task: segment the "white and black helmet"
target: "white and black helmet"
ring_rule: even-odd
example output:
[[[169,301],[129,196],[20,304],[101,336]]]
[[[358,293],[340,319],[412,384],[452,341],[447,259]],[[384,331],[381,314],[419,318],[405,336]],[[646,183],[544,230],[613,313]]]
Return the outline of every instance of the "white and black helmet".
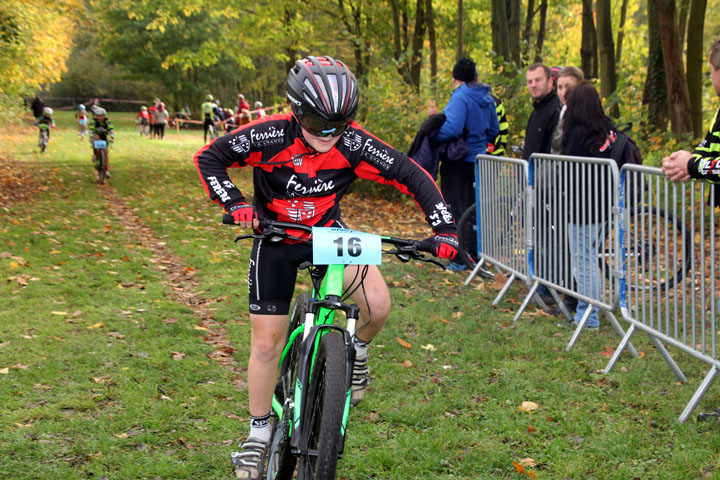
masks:
[[[319,57],[310,56],[296,62],[288,74],[286,94],[294,114],[299,119],[303,116],[313,116],[330,123],[344,122],[348,123],[353,120],[358,109],[359,92],[355,77],[346,64],[327,56]]]

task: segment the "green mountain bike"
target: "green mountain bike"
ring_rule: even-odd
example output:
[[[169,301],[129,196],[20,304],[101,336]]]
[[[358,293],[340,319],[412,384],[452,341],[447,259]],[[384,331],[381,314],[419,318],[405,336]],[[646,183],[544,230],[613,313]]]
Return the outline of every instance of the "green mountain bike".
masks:
[[[417,241],[381,236],[338,228],[320,228],[291,223],[263,220],[259,228],[262,233],[237,236],[236,240],[251,238],[279,242],[287,239],[313,242],[313,261],[300,266],[309,270],[313,286],[311,295],[301,294],[297,296],[290,314],[285,347],[281,356],[277,384],[272,403],[273,423],[271,441],[264,478],[276,480],[293,478],[296,468],[298,480],[331,480],[335,478],[337,463],[343,452],[351,399],[351,384],[355,350],[353,343],[359,311],[358,305],[345,303],[351,294],[343,289],[344,269],[347,264],[367,265],[380,263],[381,254],[392,254],[405,262],[414,259],[445,266],[423,254],[431,251],[432,239]],[[311,238],[300,239],[288,234],[287,229],[305,231],[312,234]],[[346,326],[342,327],[334,322],[336,311],[345,312]],[[223,223],[233,223],[232,216],[227,213],[223,218]],[[392,249],[382,252],[382,244],[392,245]]]

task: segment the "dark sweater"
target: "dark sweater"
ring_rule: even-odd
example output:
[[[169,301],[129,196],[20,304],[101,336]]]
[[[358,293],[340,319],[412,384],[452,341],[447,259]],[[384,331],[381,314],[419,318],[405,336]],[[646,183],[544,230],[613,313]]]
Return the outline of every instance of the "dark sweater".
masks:
[[[562,105],[555,91],[553,90],[541,99],[537,100],[533,103],[533,111],[528,121],[525,138],[523,153],[523,159],[528,160],[532,153],[550,153],[552,137],[558,122],[560,112]]]

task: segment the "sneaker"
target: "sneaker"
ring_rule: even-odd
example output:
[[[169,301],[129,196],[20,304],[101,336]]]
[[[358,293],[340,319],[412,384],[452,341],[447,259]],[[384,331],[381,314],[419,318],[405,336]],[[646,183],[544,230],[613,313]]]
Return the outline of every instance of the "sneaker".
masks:
[[[231,452],[231,461],[235,467],[234,471],[236,479],[251,480],[261,480],[264,469],[264,461],[268,451],[269,443],[253,438],[249,438],[239,444],[240,452]]]
[[[106,171],[106,175],[105,173],[106,178],[111,178],[111,175],[109,171]]]
[[[361,356],[356,354],[353,368],[353,372],[351,388],[351,405],[355,406],[361,402],[364,397],[366,389],[370,382],[368,375],[370,370],[368,364],[368,357],[367,353]]]
[[[468,268],[467,265],[452,261],[447,264],[445,268],[448,270],[456,272],[464,271]]]

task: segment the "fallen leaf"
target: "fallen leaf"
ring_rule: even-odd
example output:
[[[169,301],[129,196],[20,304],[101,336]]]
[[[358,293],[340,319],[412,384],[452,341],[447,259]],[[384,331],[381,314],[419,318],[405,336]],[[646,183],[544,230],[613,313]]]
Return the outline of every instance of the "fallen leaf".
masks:
[[[6,368],[0,368],[0,374],[6,375],[9,374],[9,368],[5,367]]]
[[[538,404],[534,402],[528,401],[523,401],[519,409],[523,411],[530,412],[534,411],[538,409]]]
[[[91,325],[86,328],[88,329],[95,329],[104,327],[106,325],[103,323],[98,323]]]
[[[186,356],[186,354],[181,352],[172,352],[172,356],[173,360],[181,360],[185,358]]]
[[[421,349],[433,352],[437,350],[436,349],[433,344],[426,344],[428,345],[421,346]]]
[[[412,345],[399,337],[397,337],[397,342],[403,347],[407,349],[411,349],[412,347]]]
[[[527,429],[528,433],[535,433],[537,432],[537,428],[533,425],[529,425]]]
[[[196,330],[207,331],[209,330],[205,327],[197,325],[195,325],[194,328]]]
[[[52,311],[51,313],[52,315],[63,316],[67,315],[67,312],[61,311]]]
[[[454,319],[458,319],[458,318],[462,317],[463,313],[462,311],[457,311],[459,312],[455,312],[452,316]]]
[[[114,435],[115,437],[123,439],[127,438],[130,436],[126,433],[122,433]]]
[[[405,360],[403,363],[404,368],[411,368],[413,367],[413,363],[409,360]]]
[[[176,318],[167,318],[163,320],[163,323],[169,324],[173,324],[178,323],[178,319]]]
[[[536,466],[536,462],[533,458],[527,457],[519,460],[518,463],[524,467],[529,467],[531,468]]]
[[[526,472],[523,466],[518,463],[514,461],[513,460],[513,465],[517,473],[525,474]]]

